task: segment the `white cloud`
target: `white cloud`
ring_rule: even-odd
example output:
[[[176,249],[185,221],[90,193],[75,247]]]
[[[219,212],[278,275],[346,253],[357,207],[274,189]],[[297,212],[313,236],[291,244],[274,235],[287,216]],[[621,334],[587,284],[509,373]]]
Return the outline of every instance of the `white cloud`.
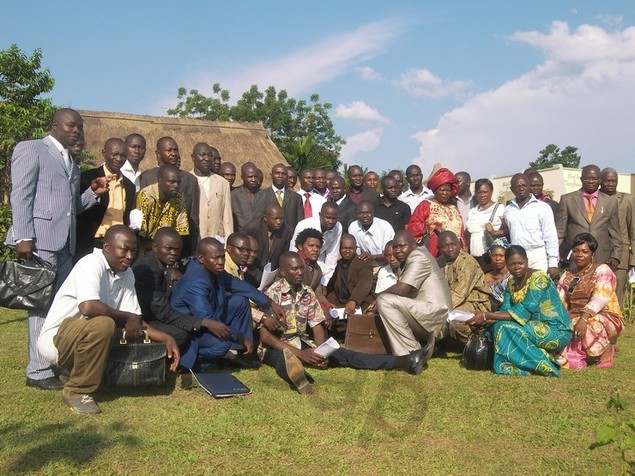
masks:
[[[532,45],[543,52],[546,58],[544,62],[525,74],[503,84],[498,88],[473,96],[461,106],[444,114],[433,129],[418,132],[411,137],[420,145],[416,162],[428,167],[437,161],[452,169],[467,169],[474,176],[501,175],[521,170],[536,158],[539,150],[549,143],[578,146],[584,163],[596,163],[601,166],[613,166],[621,171],[632,171],[632,158],[635,147],[635,136],[632,132],[635,114],[635,27],[613,32],[591,25],[583,25],[571,32],[565,22],[554,22],[548,33],[532,31],[515,33],[511,40]]]
[[[459,96],[474,84],[470,81],[445,81],[426,69],[412,69],[402,74],[397,84],[416,97],[429,98],[439,98],[450,95]]]
[[[366,66],[359,66],[354,69],[359,72],[362,79],[365,80],[379,80],[383,79],[382,75],[369,66],[365,65]]]
[[[376,122],[385,123],[389,122],[386,118],[381,115],[377,110],[369,106],[364,101],[354,101],[347,105],[340,104],[336,107],[334,112],[334,116],[339,118],[355,120]]]
[[[261,91],[272,84],[277,90],[284,89],[292,96],[305,92],[316,85],[333,79],[354,67],[382,53],[393,38],[399,34],[403,27],[400,22],[393,20],[384,20],[365,24],[352,31],[343,34],[330,36],[310,46],[300,48],[289,54],[283,56],[242,62],[249,65],[229,71],[206,71],[184,80],[187,89],[197,89],[207,95],[212,84],[219,82],[222,87],[229,90],[233,101],[239,99],[240,95],[254,84],[258,85]],[[176,103],[175,99],[166,97],[160,100],[157,109],[168,104],[172,105]]]
[[[351,165],[359,152],[369,152],[378,148],[380,144],[380,140],[384,130],[381,127],[359,133],[346,138],[346,143],[342,148],[340,156],[340,160]]]

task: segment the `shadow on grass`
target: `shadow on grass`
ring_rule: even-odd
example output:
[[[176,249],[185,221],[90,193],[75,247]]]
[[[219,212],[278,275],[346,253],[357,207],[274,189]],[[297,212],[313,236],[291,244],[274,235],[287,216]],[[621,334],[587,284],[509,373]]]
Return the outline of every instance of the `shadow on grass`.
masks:
[[[12,323],[25,321],[27,320],[27,316],[25,314],[25,316],[18,318],[13,319],[5,320],[0,321],[0,326],[3,325],[12,324]],[[0,310],[2,309],[1,307]]]
[[[47,465],[67,465],[78,469],[98,458],[103,451],[115,445],[131,448],[139,446],[140,441],[136,436],[126,433],[135,430],[120,422],[113,423],[103,435],[97,427],[82,425],[76,427],[73,421],[62,423],[43,425],[27,429],[16,423],[0,427],[0,447],[6,451],[9,446],[11,455],[21,455],[9,465],[1,469],[4,474],[18,474],[39,472],[45,469]]]
[[[172,394],[176,388],[177,380],[176,374],[168,371],[166,375],[166,383],[161,386],[133,387],[127,387],[123,386],[119,387],[100,387],[96,395],[96,400],[99,402],[105,402],[115,400],[121,397],[148,397],[161,395],[162,396],[167,396]]]

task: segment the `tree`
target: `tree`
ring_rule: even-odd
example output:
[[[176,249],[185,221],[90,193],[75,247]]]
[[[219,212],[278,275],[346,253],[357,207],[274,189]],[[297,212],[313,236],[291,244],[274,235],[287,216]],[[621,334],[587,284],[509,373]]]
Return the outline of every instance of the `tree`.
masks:
[[[582,157],[577,152],[578,148],[573,146],[567,146],[561,151],[559,147],[555,144],[549,144],[544,149],[539,152],[539,155],[536,161],[530,162],[529,166],[538,170],[555,166],[555,165],[560,164],[565,167],[578,168]]]
[[[262,122],[269,136],[289,162],[297,168],[301,164],[305,167],[325,167],[336,168],[340,165],[339,154],[345,141],[335,133],[332,121],[328,115],[332,105],[328,103],[320,103],[318,94],[311,95],[309,101],[295,99],[288,96],[286,90],[276,91],[275,86],[269,86],[264,92],[260,91],[257,85],[252,85],[233,106],[229,104],[230,98],[229,92],[221,87],[218,82],[212,86],[212,96],[207,97],[194,89],[187,92],[185,88],[180,88],[177,96],[179,100],[176,107],[167,111],[168,115],[213,120],[226,120],[242,122]]]
[[[0,203],[6,202],[10,187],[10,158],[15,145],[20,141],[43,136],[48,128],[55,110],[50,99],[40,99],[40,95],[50,92],[54,85],[54,80],[48,68],[41,69],[42,50],[37,49],[29,56],[22,52],[14,43],[6,50],[0,50]]]

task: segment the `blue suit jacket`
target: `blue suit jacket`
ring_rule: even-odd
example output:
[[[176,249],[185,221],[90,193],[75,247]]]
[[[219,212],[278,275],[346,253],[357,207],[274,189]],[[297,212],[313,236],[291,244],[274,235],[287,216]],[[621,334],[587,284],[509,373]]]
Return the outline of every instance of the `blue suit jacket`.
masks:
[[[173,287],[171,298],[171,307],[181,313],[188,314],[201,319],[212,319],[218,321],[223,321],[227,293],[244,297],[251,300],[261,307],[265,306],[269,303],[270,299],[251,285],[224,272],[216,276],[212,275],[196,260],[192,260],[183,276]]]
[[[13,246],[16,240],[29,238],[34,240],[34,248],[58,253],[69,242],[71,255],[75,253],[76,233],[76,214],[96,204],[97,200],[90,187],[80,195],[80,170],[74,163],[70,175],[65,165],[63,157],[49,137],[40,140],[32,140],[20,142],[15,147],[11,161],[11,171],[12,185],[11,200],[13,225],[7,234],[6,243]]]

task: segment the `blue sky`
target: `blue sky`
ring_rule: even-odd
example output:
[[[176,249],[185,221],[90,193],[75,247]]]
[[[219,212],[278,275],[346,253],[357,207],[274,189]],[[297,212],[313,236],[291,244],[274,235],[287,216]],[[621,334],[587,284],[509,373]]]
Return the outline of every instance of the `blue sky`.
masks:
[[[631,172],[635,145],[635,2],[512,1],[375,1],[167,2],[48,2],[0,0],[3,19],[0,31],[1,50],[16,42],[24,51],[43,48],[44,62],[57,80],[51,96],[56,104],[82,109],[161,115],[174,103],[179,85],[210,93],[212,84],[219,81],[236,99],[252,84],[273,85],[300,99],[317,92],[323,102],[333,103],[332,115],[337,132],[348,141],[341,158],[379,171],[416,162],[429,170],[436,161],[454,170],[468,170],[473,178],[512,173],[523,169],[547,143],[578,146],[584,162],[614,167],[623,172]]]

